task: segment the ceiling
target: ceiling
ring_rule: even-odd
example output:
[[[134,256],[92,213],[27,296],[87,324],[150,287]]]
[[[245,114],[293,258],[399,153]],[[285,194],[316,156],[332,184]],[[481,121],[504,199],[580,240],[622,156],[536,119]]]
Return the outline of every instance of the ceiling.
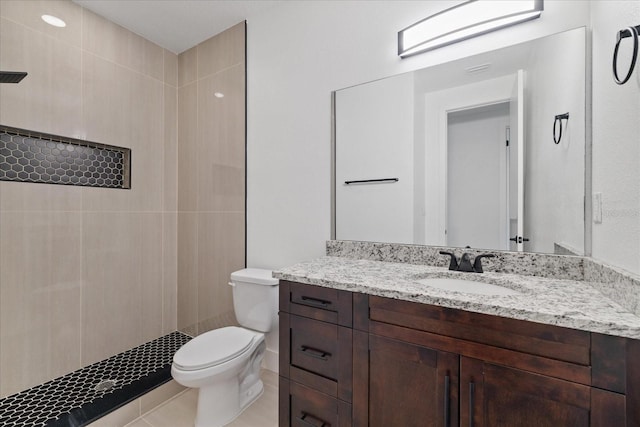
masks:
[[[76,3],[108,19],[177,54],[182,52],[240,22],[284,2],[284,0],[123,0],[72,0]]]

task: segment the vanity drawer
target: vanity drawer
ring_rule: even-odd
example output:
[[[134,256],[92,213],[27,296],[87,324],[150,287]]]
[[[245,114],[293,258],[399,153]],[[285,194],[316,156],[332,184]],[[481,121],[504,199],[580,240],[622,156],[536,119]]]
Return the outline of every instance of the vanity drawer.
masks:
[[[339,355],[338,342],[338,326],[333,324],[318,321],[302,317],[291,315],[290,320],[291,342],[291,365],[307,370],[333,380],[337,380]]]
[[[281,281],[280,286],[280,310],[293,314],[318,320],[350,327],[352,324],[352,293],[345,291],[317,286],[285,281]]]
[[[281,420],[280,427],[290,426],[295,427],[308,427],[312,426],[337,427],[351,427],[351,405],[327,395],[295,382],[284,379],[281,382],[281,388],[288,392],[288,398],[289,408],[281,408],[287,410],[289,420]]]

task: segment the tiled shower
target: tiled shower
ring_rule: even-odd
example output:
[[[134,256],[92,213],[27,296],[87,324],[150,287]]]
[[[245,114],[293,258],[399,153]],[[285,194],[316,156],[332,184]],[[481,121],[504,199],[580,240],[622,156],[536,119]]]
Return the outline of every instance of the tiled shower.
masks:
[[[19,84],[0,84],[0,125],[41,135],[66,138],[81,145],[83,141],[130,150],[130,190],[119,180],[119,188],[0,180],[0,399],[23,391],[181,329],[192,335],[235,322],[228,283],[229,273],[245,265],[245,26],[243,22],[178,56],[66,0],[0,1],[0,69],[27,71],[29,75]],[[65,29],[50,27],[39,18],[45,11],[67,21]]]

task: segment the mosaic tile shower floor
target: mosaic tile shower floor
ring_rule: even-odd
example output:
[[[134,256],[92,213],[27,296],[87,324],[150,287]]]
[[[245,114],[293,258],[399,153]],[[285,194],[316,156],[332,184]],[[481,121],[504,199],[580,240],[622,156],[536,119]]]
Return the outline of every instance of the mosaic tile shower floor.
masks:
[[[174,353],[192,338],[179,332],[174,332],[157,339],[61,377],[0,400],[0,427],[80,426],[142,394],[170,379],[170,367]]]

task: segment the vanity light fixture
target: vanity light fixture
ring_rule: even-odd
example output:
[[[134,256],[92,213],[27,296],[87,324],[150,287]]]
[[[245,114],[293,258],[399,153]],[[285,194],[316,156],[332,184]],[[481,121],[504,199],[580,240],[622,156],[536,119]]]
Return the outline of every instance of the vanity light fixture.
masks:
[[[62,28],[66,27],[66,22],[63,20],[55,16],[46,14],[41,16],[41,19],[48,24],[49,24],[56,27]]]
[[[543,8],[543,0],[470,0],[426,18],[398,32],[398,55],[403,58],[461,41],[499,29],[537,18],[541,15]]]

